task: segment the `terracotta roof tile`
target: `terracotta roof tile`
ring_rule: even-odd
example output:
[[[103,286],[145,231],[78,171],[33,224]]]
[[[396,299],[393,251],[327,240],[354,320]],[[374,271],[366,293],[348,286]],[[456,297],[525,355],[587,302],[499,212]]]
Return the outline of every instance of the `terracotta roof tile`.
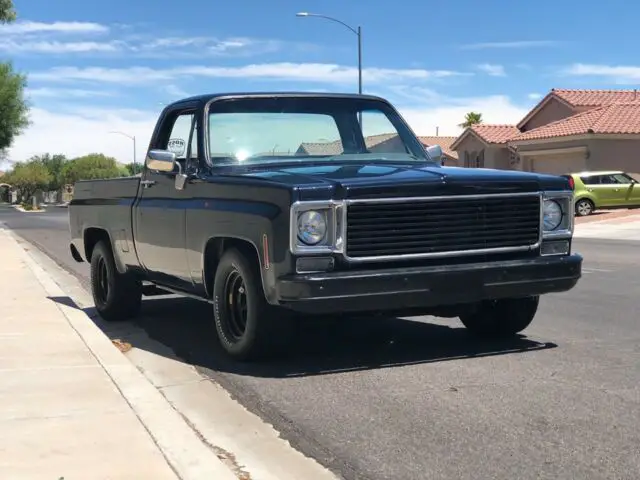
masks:
[[[442,149],[443,153],[453,158],[458,159],[458,153],[451,149],[451,146],[458,137],[444,136],[418,136],[419,139],[423,145],[428,146],[435,145],[439,145]]]
[[[616,103],[626,103],[640,101],[640,92],[633,90],[590,90],[568,89],[552,89],[551,92],[561,99],[574,106],[579,107],[601,106]]]
[[[618,103],[595,108],[549,124],[518,134],[510,140],[514,142],[526,140],[543,139],[592,133],[599,134],[640,134],[640,103]]]
[[[337,141],[322,143],[302,143],[297,150],[303,149],[308,155],[337,155],[343,152],[342,144],[340,140],[335,140]],[[397,136],[397,133],[385,133],[383,134],[372,135],[365,138],[365,143],[368,149],[385,142]]]
[[[519,131],[516,126],[512,125],[486,124],[477,124],[469,128],[487,143],[499,144],[503,144],[519,133]]]
[[[332,142],[312,143],[302,142],[298,149],[298,152],[302,151],[309,155],[337,155],[343,152],[342,144],[340,140],[337,140]]]

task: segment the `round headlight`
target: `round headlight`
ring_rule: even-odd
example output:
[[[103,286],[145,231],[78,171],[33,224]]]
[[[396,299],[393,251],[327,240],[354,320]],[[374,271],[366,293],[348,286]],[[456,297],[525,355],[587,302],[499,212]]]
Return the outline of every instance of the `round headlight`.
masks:
[[[551,231],[556,229],[561,224],[563,215],[562,209],[560,205],[556,201],[552,200],[545,200],[544,204],[543,219],[543,227],[545,231]]]
[[[297,225],[298,231],[298,236],[301,241],[308,245],[315,245],[321,242],[325,237],[327,229],[327,225],[325,215],[317,211],[311,210],[301,213],[298,217],[298,221]]]

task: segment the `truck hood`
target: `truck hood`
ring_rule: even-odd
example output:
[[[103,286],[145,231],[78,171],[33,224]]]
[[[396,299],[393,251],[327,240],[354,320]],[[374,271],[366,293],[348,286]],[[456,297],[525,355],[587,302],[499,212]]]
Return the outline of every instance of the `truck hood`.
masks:
[[[442,167],[432,164],[357,162],[351,161],[338,163],[334,161],[330,165],[320,163],[312,165],[279,167],[275,165],[248,167],[241,170],[227,171],[226,175],[250,177],[286,185],[298,191],[300,200],[387,197],[410,196],[458,195],[531,192],[547,189],[553,190],[568,189],[568,181],[562,177],[507,170],[458,168],[459,167]]]

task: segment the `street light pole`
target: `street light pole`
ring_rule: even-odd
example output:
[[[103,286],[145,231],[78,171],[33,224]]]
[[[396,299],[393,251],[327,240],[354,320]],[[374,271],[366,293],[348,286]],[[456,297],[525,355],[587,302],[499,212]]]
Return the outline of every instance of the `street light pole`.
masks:
[[[300,12],[295,15],[301,17],[313,17],[322,18],[328,20],[333,21],[342,25],[348,29],[352,32],[357,36],[358,44],[358,93],[362,95],[362,30],[360,26],[354,28],[342,21],[332,17],[320,14],[311,13],[307,12]]]
[[[362,92],[362,42],[361,27],[359,26],[357,27],[358,49],[358,65],[359,83],[358,81],[359,88],[358,92],[361,96]]]
[[[123,132],[117,131],[111,131],[108,133],[122,135],[132,140],[133,142],[133,163],[134,175],[136,172],[136,142],[136,137],[134,136],[129,135]]]

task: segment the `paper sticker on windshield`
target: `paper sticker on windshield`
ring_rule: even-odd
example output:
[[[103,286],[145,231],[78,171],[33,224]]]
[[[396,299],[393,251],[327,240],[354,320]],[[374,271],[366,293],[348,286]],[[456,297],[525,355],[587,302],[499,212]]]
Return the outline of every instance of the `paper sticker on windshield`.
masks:
[[[175,139],[170,139],[168,143],[168,150],[173,153],[177,156],[181,156],[185,152],[185,148],[186,142],[182,139],[177,138]]]

